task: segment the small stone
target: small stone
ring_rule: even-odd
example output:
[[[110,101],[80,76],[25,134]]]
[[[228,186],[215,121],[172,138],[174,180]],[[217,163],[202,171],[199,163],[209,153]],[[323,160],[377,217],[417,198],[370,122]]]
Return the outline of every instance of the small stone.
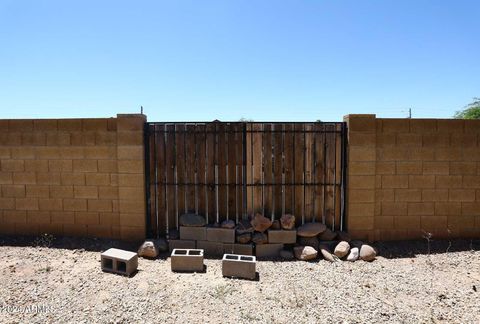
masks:
[[[246,220],[244,219],[239,221],[236,227],[236,232],[237,234],[252,233],[254,232],[254,229],[249,220]]]
[[[328,245],[320,245],[320,251],[324,259],[330,262],[334,262],[339,261],[338,257],[331,253],[331,250]]]
[[[373,261],[376,257],[376,253],[375,249],[371,246],[366,244],[363,244],[360,249],[360,253],[359,256],[361,260],[368,261]]]
[[[281,228],[283,229],[290,230],[295,228],[295,216],[290,214],[285,214],[280,217]]]
[[[235,228],[235,222],[232,220],[226,220],[222,222],[221,225],[222,228],[232,229]]]
[[[295,247],[294,248],[294,254],[297,259],[303,261],[312,260],[316,258],[319,252],[312,247],[310,246],[297,246]]]
[[[252,242],[254,242],[256,244],[266,244],[268,241],[268,237],[266,233],[259,232],[255,232],[252,236]]]
[[[353,262],[357,260],[359,257],[359,249],[358,247],[355,247],[351,248],[349,253],[347,257],[347,261]]]
[[[159,252],[159,251],[152,240],[147,240],[139,247],[138,252],[138,256],[142,257],[151,258],[155,258],[158,256]]]
[[[278,220],[276,220],[272,222],[272,227],[271,225],[270,229],[279,230],[281,229],[280,221]]]
[[[348,253],[350,249],[350,247],[349,243],[345,241],[342,241],[338,243],[334,250],[334,253],[337,257],[341,258],[345,257]]]
[[[340,242],[341,241],[351,242],[351,236],[346,232],[342,231],[338,231],[336,232],[337,236],[337,238]]]
[[[239,234],[236,236],[236,240],[238,243],[245,244],[250,242],[252,237],[251,233],[242,233],[244,234]]]
[[[318,241],[317,237],[297,237],[297,243],[302,246],[310,246],[317,250],[318,252],[319,246],[319,239]]]
[[[327,229],[325,225],[321,223],[305,223],[304,225],[300,226],[297,230],[297,235],[303,237],[313,237],[318,235],[322,233]]]
[[[255,231],[259,232],[263,232],[267,230],[272,225],[272,221],[261,214],[260,213],[256,213],[254,218],[251,220],[251,224],[255,230]]]
[[[288,250],[281,250],[280,253],[280,257],[283,259],[288,260],[292,260],[294,257],[294,255],[292,251]]]
[[[332,231],[328,228],[326,228],[326,230],[322,233],[318,235],[318,239],[321,241],[333,241],[337,237],[337,233],[336,233]]]
[[[189,214],[184,214],[179,217],[179,224],[182,226],[198,227],[205,226],[206,222],[204,217],[200,215],[191,213],[187,213]]]

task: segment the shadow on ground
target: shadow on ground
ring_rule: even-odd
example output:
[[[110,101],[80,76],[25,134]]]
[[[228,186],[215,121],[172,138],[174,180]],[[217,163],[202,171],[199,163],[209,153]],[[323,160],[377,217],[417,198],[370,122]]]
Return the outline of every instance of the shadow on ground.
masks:
[[[396,241],[376,242],[374,245],[377,249],[380,256],[391,259],[396,258],[412,258],[418,255],[437,254],[453,252],[470,251],[480,251],[480,239],[464,240],[436,240],[430,239],[430,243],[426,240]]]

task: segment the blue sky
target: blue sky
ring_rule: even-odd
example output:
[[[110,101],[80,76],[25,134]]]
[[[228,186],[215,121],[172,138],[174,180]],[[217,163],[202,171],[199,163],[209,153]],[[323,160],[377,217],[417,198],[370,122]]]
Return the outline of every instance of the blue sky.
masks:
[[[347,113],[374,113],[382,117],[405,117],[410,107],[414,117],[449,117],[480,94],[480,1],[400,0],[357,1],[298,1],[199,0],[183,1],[46,1],[0,0],[0,118],[107,117],[126,112],[137,112],[142,104],[150,121],[189,120],[193,121],[253,119],[259,121],[313,120],[338,121]]]

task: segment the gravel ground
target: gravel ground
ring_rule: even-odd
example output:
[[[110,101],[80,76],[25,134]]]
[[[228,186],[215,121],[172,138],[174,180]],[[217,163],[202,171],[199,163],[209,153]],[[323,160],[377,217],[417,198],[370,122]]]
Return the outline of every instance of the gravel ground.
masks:
[[[375,262],[329,263],[323,260],[314,262],[300,262],[262,261],[257,263],[258,281],[229,279],[221,277],[221,260],[206,260],[207,272],[199,274],[171,273],[169,259],[165,257],[155,260],[140,259],[138,272],[131,278],[100,272],[100,252],[112,246],[134,250],[136,246],[114,241],[101,240],[44,238],[38,239],[0,237],[0,323],[88,322],[205,323],[368,323],[390,322],[397,323],[480,323],[480,241],[432,242],[429,254],[426,242],[401,242],[377,244],[380,254]]]

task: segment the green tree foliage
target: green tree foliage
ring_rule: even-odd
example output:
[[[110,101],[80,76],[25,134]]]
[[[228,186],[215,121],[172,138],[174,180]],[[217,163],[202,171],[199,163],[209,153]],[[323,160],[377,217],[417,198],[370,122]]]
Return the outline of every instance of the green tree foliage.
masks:
[[[454,116],[454,118],[461,119],[480,119],[480,99],[479,97],[475,97],[471,103],[467,105],[464,109],[456,112]]]

